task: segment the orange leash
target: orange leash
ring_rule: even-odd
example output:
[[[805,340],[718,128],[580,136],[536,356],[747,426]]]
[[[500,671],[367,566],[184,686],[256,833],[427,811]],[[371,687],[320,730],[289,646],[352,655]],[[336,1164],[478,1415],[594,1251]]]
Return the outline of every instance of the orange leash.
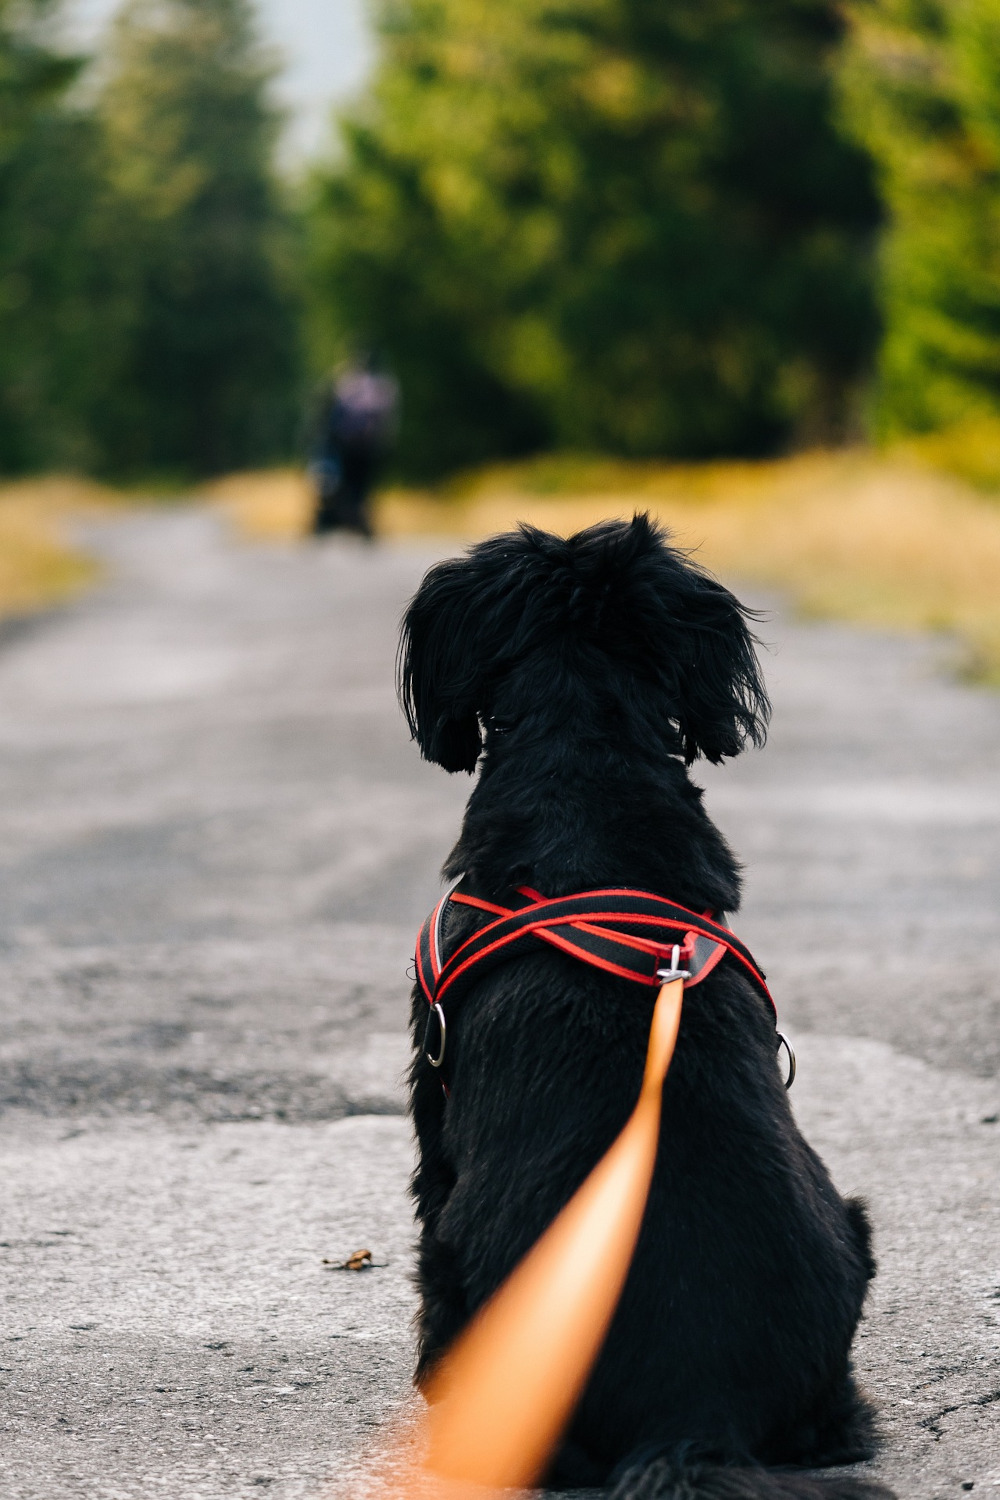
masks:
[[[497,1488],[530,1486],[542,1473],[579,1399],[610,1324],[629,1269],[644,1214],[658,1147],[663,1083],[673,1055],[682,1009],[684,980],[680,977],[663,982],[655,1005],[642,1088],[635,1109],[615,1142],[565,1207],[444,1358],[427,1390],[431,1405],[424,1422],[425,1453],[396,1491],[402,1495],[458,1494],[465,1485]],[[450,1481],[459,1488],[441,1491],[440,1481]]]

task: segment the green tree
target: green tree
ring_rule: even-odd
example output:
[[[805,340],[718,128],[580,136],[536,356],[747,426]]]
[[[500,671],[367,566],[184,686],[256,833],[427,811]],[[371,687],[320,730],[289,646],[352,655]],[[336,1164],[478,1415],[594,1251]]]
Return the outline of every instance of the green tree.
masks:
[[[842,71],[846,119],[875,159],[889,219],[881,251],[881,278],[886,334],[880,355],[876,421],[883,434],[933,429],[1000,408],[1000,0],[856,0],[852,7],[852,42]]]
[[[549,443],[644,454],[700,455],[767,450],[792,436],[833,436],[844,428],[853,387],[871,359],[877,336],[871,249],[878,211],[867,155],[840,137],[834,123],[832,67],[842,30],[834,0],[504,0],[384,0],[380,21],[382,62],[369,99],[342,123],[343,156],[317,178],[311,217],[312,274],[330,348],[354,338],[382,348],[403,380],[403,457],[412,469],[427,470]]]
[[[100,416],[101,441],[111,466],[126,473],[156,470],[205,474],[264,460],[288,449],[301,394],[291,225],[280,201],[272,166],[277,120],[266,96],[272,70],[255,42],[251,0],[127,0],[114,28],[108,80],[98,105],[105,141],[107,175],[118,221],[117,237],[130,310],[122,335],[120,377]]]
[[[96,457],[86,421],[100,359],[91,357],[94,316],[106,310],[106,278],[101,257],[93,254],[101,199],[96,134],[87,116],[66,106],[65,93],[79,72],[80,60],[57,55],[44,42],[44,24],[52,7],[44,3],[15,4],[0,0],[0,473],[50,466],[86,466]]]

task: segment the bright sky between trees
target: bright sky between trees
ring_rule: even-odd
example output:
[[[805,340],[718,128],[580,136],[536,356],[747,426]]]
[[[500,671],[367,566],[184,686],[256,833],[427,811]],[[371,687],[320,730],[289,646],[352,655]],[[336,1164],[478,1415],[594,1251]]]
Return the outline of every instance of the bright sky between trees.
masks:
[[[328,141],[330,106],[350,96],[362,85],[373,62],[374,50],[364,0],[258,0],[262,37],[278,48],[288,63],[275,88],[281,103],[289,109],[288,148],[293,159],[317,153]],[[67,31],[75,44],[90,47],[98,41],[100,33],[117,8],[119,0],[66,0]]]

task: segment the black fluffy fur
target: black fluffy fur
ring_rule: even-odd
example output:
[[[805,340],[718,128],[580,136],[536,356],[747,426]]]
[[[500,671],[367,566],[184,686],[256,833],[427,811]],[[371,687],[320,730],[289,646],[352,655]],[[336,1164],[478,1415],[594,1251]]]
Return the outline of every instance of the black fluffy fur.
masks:
[[[769,707],[746,618],[734,596],[669,545],[646,516],[608,522],[565,540],[525,527],[430,570],[404,618],[399,667],[401,702],[422,754],[451,771],[480,771],[446,875],[462,874],[486,898],[526,882],[549,896],[617,885],[645,888],[700,911],[733,912],[739,903],[739,867],[685,769],[699,754],[715,762],[764,737]],[[610,1483],[618,1500],[868,1500],[890,1492],[858,1478],[817,1479],[793,1470],[851,1463],[872,1453],[872,1416],[850,1373],[850,1347],[874,1267],[864,1205],[840,1199],[822,1163],[796,1129],[777,1064],[773,1016],[731,962],[724,962],[688,997],[664,1098],[662,1143],[640,1242],[613,1325],[547,1482],[564,1487]],[[492,970],[472,989],[449,1023],[450,1099],[420,1052],[427,1002],[414,993],[411,1107],[421,1152],[413,1186],[421,1229],[418,1383],[573,1193],[623,1125],[639,1093],[653,994],[550,950]],[[478,924],[465,907],[445,931],[447,950]]]

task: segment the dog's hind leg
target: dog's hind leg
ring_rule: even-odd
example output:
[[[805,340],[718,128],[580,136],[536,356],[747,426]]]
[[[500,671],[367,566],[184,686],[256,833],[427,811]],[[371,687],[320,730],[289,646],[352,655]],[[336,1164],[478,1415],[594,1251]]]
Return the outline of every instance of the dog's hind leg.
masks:
[[[785,1470],[781,1471],[748,1465],[725,1465],[693,1462],[666,1456],[640,1462],[626,1470],[610,1496],[610,1500],[896,1500],[894,1493],[880,1483],[845,1474],[821,1478],[811,1474]]]
[[[876,1448],[876,1429],[874,1408],[858,1387],[849,1365],[808,1411],[804,1412],[780,1432],[773,1434],[766,1446],[766,1461],[794,1464],[811,1469],[853,1463],[871,1458]]]
[[[789,1463],[814,1468],[848,1464],[871,1458],[876,1448],[875,1409],[857,1386],[846,1351],[840,1368],[808,1408],[798,1413],[778,1431],[772,1434],[765,1447],[765,1457],[768,1462]],[[855,1243],[858,1271],[856,1287],[857,1312],[849,1333],[853,1337],[861,1311],[868,1282],[877,1274],[872,1242],[872,1231],[865,1202],[853,1197],[846,1202],[848,1226]]]

